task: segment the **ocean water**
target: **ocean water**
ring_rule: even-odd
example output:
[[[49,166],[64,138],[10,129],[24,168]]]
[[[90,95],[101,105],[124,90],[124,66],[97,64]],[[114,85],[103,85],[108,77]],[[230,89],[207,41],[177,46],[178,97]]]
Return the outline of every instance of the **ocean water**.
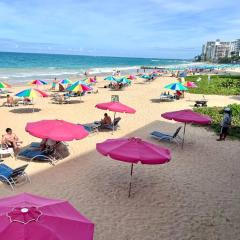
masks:
[[[135,72],[141,66],[153,66],[164,67],[184,65],[192,63],[188,60],[180,59],[169,59],[147,58],[112,57],[90,56],[71,55],[49,54],[23,53],[12,53],[0,52],[0,81],[5,81],[10,83],[15,82],[26,82],[30,80],[37,79],[51,80],[56,77],[58,79],[76,77],[82,77],[85,71],[87,71],[91,74],[111,73],[114,69],[124,71]]]

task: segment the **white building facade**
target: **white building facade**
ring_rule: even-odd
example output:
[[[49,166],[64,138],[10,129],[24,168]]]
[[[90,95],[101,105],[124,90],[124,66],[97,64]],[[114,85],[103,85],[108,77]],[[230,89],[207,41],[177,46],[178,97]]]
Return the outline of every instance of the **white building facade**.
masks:
[[[240,56],[240,39],[235,40],[237,41],[229,42],[225,41],[221,41],[218,39],[215,41],[209,41],[205,44],[203,45],[202,52],[202,60],[205,61],[217,62],[222,58],[234,56]]]

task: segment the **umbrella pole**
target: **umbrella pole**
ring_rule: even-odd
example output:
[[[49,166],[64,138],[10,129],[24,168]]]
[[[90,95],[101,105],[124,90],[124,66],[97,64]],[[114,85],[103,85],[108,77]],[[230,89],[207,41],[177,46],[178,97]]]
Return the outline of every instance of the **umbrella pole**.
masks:
[[[113,126],[112,130],[113,129],[112,131],[112,136],[114,132],[114,129],[115,125],[114,127],[115,122],[115,118],[116,112],[114,113]]]
[[[128,199],[131,195],[131,192],[132,182],[133,168],[133,162],[131,165],[131,170],[130,177],[131,175],[130,180],[129,186]]]
[[[186,126],[186,122],[185,121],[184,126],[183,138],[182,143],[182,150],[183,148],[185,135]]]

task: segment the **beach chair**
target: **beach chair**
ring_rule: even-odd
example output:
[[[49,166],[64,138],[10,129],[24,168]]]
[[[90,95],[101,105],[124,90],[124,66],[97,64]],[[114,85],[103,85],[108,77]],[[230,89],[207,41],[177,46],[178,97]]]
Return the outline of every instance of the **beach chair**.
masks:
[[[3,156],[8,155],[10,155],[13,159],[15,156],[14,157],[14,152],[13,148],[8,147],[6,144],[5,144],[0,143],[0,160]]]
[[[175,100],[175,97],[171,95],[165,94],[161,94],[160,97],[160,101],[165,101],[170,102]]]
[[[24,149],[18,153],[17,158],[27,160],[30,162],[35,160],[40,161],[48,162],[52,165],[54,165],[60,160],[69,155],[69,152],[64,151],[64,153],[62,152],[61,154],[58,150],[57,152],[57,146],[61,144],[67,149],[68,145],[64,142],[60,142],[56,143],[56,145],[50,147],[50,146],[45,150],[41,150],[41,146],[40,143],[33,142],[35,143],[31,143],[29,147]]]
[[[82,124],[82,125],[85,129],[87,131],[92,134],[97,133],[100,131],[98,130],[101,125],[101,123],[99,122],[96,122],[92,123]]]
[[[105,124],[100,126],[99,128],[102,129],[113,130],[111,131],[116,130],[119,128],[119,125],[118,125],[121,119],[122,118],[119,117],[115,118],[112,124]]]
[[[157,131],[154,131],[151,133],[150,134],[152,137],[160,141],[162,140],[163,141],[176,142],[174,143],[180,144],[182,142],[182,138],[179,135],[179,133],[182,127],[178,127],[173,135],[171,135]]]
[[[28,165],[28,164],[22,166],[15,169],[13,169],[4,164],[0,164],[0,181],[9,184],[13,191],[15,186],[28,182],[31,182],[29,177],[25,171]]]

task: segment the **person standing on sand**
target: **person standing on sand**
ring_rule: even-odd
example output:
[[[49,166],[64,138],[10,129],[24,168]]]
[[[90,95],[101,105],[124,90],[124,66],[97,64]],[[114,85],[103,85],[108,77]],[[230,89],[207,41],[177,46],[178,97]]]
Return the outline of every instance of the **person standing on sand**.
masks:
[[[228,134],[229,126],[230,128],[231,124],[232,116],[231,109],[227,107],[227,108],[224,109],[224,114],[223,119],[220,124],[221,127],[219,139],[216,140],[219,141],[225,140],[225,139]]]

